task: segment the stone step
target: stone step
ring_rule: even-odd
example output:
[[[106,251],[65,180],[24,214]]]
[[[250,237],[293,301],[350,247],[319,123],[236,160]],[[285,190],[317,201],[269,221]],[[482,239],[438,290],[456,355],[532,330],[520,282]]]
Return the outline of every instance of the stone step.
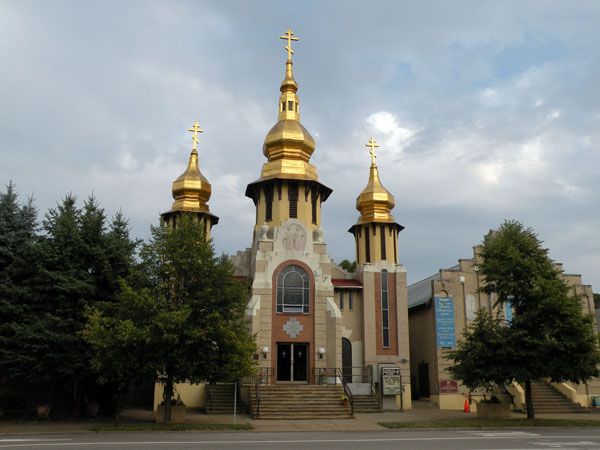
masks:
[[[350,414],[341,414],[337,415],[329,414],[325,415],[309,414],[305,415],[291,414],[279,414],[271,415],[265,414],[264,416],[261,412],[259,419],[262,420],[293,420],[297,419],[310,420],[337,419],[348,419],[352,417]]]
[[[564,396],[551,385],[546,383],[532,383],[532,392],[534,411],[540,413],[584,413],[588,411],[578,404],[574,403]]]
[[[252,404],[251,409],[255,417],[258,409],[258,419],[313,419],[336,418],[351,418],[350,406],[341,402],[343,391],[342,385],[333,386],[325,385],[269,385],[259,387],[260,407],[255,395],[251,396]]]

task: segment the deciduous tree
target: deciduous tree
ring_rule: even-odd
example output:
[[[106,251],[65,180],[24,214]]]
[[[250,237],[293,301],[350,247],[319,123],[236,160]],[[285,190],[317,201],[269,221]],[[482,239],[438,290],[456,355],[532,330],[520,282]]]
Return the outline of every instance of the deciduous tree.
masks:
[[[177,221],[177,228],[171,229],[163,224],[152,228],[152,238],[141,252],[142,266],[147,276],[146,287],[136,288],[125,285],[118,302],[110,307],[91,311],[89,325],[85,334],[94,349],[94,364],[107,377],[125,385],[128,381],[152,373],[165,385],[165,423],[170,423],[170,406],[174,384],[178,382],[197,382],[232,381],[251,373],[253,367],[252,356],[255,351],[255,345],[246,323],[245,308],[248,293],[247,288],[234,278],[231,264],[226,256],[216,257],[212,245],[207,241],[201,228],[191,217],[183,216]]]
[[[489,371],[497,379],[514,379],[525,384],[527,411],[528,418],[535,418],[531,387],[532,381],[548,378],[555,382],[582,382],[599,375],[598,366],[600,360],[597,337],[593,328],[593,317],[582,312],[579,299],[570,295],[566,283],[561,279],[555,266],[548,256],[548,251],[531,228],[525,228],[519,221],[505,221],[496,232],[492,232],[485,237],[480,254],[482,259],[480,270],[485,282],[482,291],[497,296],[496,307],[500,308],[509,301],[514,311],[512,322],[504,324],[506,328],[488,327],[489,334],[478,343],[484,347],[489,346],[489,352],[496,352],[498,340],[503,340],[507,351],[499,351],[491,361]],[[454,352],[457,374],[464,368],[469,368],[469,357],[462,352]]]

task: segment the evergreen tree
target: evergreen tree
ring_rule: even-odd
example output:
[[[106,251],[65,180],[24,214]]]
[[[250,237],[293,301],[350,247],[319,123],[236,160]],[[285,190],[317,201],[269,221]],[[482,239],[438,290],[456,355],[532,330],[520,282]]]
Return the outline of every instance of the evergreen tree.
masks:
[[[216,257],[211,243],[207,243],[203,231],[191,217],[180,217],[176,230],[163,225],[152,228],[152,239],[141,251],[142,265],[147,275],[146,287],[134,288],[125,285],[116,304],[92,310],[85,336],[94,349],[94,364],[110,380],[126,386],[129,381],[150,374],[160,374],[160,380],[165,384],[165,423],[170,423],[170,406],[174,382],[232,381],[251,373],[253,366],[252,355],[255,351],[255,344],[245,321],[245,307],[248,293],[246,288],[233,278],[233,267],[226,256]]]
[[[97,396],[97,374],[90,365],[91,352],[81,333],[87,321],[86,309],[98,303],[114,302],[119,290],[118,278],[126,276],[134,263],[134,253],[138,243],[130,239],[126,221],[119,211],[108,228],[104,212],[93,196],[87,199],[82,210],[77,207],[76,198],[69,193],[55,208],[49,210],[43,222],[43,235],[37,235],[36,213],[31,201],[22,207],[17,204],[17,196],[11,183],[6,193],[0,195],[0,341],[0,371],[3,375],[4,385],[20,387],[23,396],[37,402],[52,403],[54,412],[59,414],[73,408],[77,409],[84,399]]]
[[[31,196],[26,203],[22,205],[18,203],[18,195],[12,182],[7,185],[6,192],[0,192],[0,398],[6,398],[8,390],[15,391],[15,387],[22,372],[19,366],[22,357],[15,350],[15,343],[21,331],[21,323],[28,313],[28,307],[33,299],[28,281],[34,274],[34,268],[35,254],[34,249],[37,227],[37,211],[33,205],[33,200]]]

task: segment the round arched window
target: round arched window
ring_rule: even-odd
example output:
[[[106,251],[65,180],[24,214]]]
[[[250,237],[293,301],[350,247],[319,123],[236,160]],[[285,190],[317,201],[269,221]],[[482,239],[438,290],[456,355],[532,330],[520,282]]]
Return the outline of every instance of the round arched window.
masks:
[[[310,285],[308,273],[301,267],[294,265],[289,265],[280,271],[277,278],[277,312],[309,313],[309,296]]]

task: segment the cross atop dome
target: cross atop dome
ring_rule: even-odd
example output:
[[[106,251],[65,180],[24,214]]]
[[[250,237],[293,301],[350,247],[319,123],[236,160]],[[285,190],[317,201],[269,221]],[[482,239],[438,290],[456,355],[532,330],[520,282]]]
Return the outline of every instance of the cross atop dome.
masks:
[[[379,148],[379,145],[378,145],[373,137],[371,137],[366,145],[366,147],[370,147],[369,152],[371,156],[372,164],[374,167],[376,164],[376,148]]]
[[[294,52],[292,48],[292,41],[297,41],[300,39],[299,38],[295,36],[291,28],[287,28],[289,29],[283,34],[285,35],[280,36],[280,39],[286,40],[288,41],[286,46],[284,47],[287,51],[288,55],[288,61],[292,61],[292,56]]]
[[[198,138],[198,133],[203,133],[204,129],[203,131],[199,126],[198,120],[197,122],[196,120],[191,128],[187,130],[192,133],[192,140],[193,142],[192,147],[192,151],[198,152],[197,151],[197,145],[199,141]]]

